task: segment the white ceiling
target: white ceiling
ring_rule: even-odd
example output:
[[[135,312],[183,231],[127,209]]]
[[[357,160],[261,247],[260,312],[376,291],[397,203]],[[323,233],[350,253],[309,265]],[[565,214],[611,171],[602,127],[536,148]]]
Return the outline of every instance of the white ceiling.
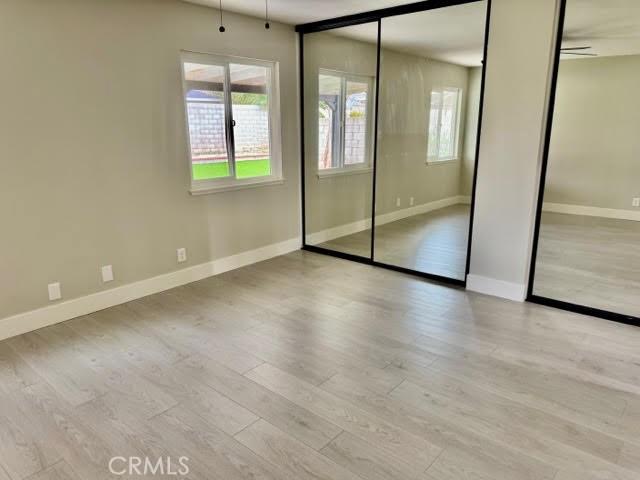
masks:
[[[269,0],[269,7],[270,17],[274,20],[293,25],[328,19],[336,17],[410,3],[406,0]],[[265,0],[222,0],[223,9],[234,12],[254,16],[263,17],[265,12]],[[218,8],[219,0],[184,0],[186,1]]]
[[[486,0],[470,4],[383,19],[383,45],[388,48],[468,66],[479,66],[481,62],[485,23]],[[410,3],[406,0],[269,0],[270,19],[290,24],[299,24]],[[265,17],[265,0],[222,0],[223,10],[260,17]],[[362,25],[341,29],[333,33],[375,43],[377,38],[377,29],[371,25]],[[210,6],[217,8],[220,0],[184,0],[189,2]],[[227,28],[233,28],[227,23]]]
[[[580,46],[591,46],[590,52],[596,53],[600,56],[610,56],[640,54],[640,0],[568,0],[563,37],[563,47]],[[575,57],[571,55],[563,55],[562,58],[592,58],[590,57]]]
[[[482,60],[485,29],[485,19],[487,2],[485,0],[462,5],[385,18],[382,22],[382,47],[389,49],[411,53],[415,55],[467,66],[480,66]],[[334,31],[341,35],[375,43],[377,39],[377,27],[369,24],[342,28]]]
[[[388,48],[468,66],[479,66],[481,61],[484,32],[484,13],[486,1],[422,12],[405,16],[389,17],[383,20],[383,45]],[[601,56],[640,54],[640,0],[568,0],[563,41],[563,46],[591,46],[593,52]],[[269,0],[270,19],[290,24],[298,24],[409,3],[405,0]],[[265,0],[223,0],[224,10],[260,17],[264,16]],[[376,29],[368,25],[347,27],[336,33],[366,41],[376,42]],[[193,3],[217,7],[219,0],[184,0]],[[592,58],[565,55],[561,58]]]

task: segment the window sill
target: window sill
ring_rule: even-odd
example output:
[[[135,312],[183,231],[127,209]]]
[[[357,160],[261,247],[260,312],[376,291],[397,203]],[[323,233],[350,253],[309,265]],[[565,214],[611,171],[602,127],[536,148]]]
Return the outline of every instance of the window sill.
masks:
[[[213,185],[209,183],[202,185],[195,185],[191,187],[190,192],[191,195],[195,196],[219,193],[230,191],[267,186],[279,185],[284,184],[284,178],[270,177],[268,179],[256,180],[223,185]]]
[[[453,158],[449,158],[440,160],[427,160],[426,163],[428,166],[433,165],[447,164],[451,163],[456,162],[460,159],[456,157]]]
[[[327,169],[323,171],[318,171],[317,176],[319,179],[323,179],[341,176],[356,175],[370,173],[373,171],[373,167],[366,167],[364,168],[332,169]]]

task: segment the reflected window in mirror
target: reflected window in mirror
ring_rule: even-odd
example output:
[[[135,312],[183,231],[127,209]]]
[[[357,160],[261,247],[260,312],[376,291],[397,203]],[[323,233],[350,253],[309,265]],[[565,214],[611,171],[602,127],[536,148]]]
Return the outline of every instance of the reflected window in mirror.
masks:
[[[362,169],[370,168],[371,146],[372,93],[374,81],[372,77],[349,74],[321,69],[318,78],[319,91],[318,104],[318,167],[319,173],[331,173],[343,170]]]
[[[428,155],[427,162],[431,163],[455,160],[458,158],[458,143],[460,124],[460,113],[462,90],[458,88],[445,87],[432,90],[430,99],[428,141]]]

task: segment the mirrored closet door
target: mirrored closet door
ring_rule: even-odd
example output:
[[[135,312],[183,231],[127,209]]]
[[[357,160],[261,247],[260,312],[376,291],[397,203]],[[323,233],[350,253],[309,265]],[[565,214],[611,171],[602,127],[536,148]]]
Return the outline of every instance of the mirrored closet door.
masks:
[[[330,251],[366,258],[371,256],[371,218],[372,214],[375,92],[376,83],[378,22],[364,24],[307,34],[303,36],[304,100],[305,243]]]
[[[640,3],[635,0],[568,0],[561,3],[561,22],[556,55],[556,65],[539,203],[537,230],[537,245],[532,262],[529,297],[533,301],[640,325],[640,135],[640,94],[637,87],[640,82]]]
[[[470,3],[384,18],[381,27],[381,53],[374,259],[379,262],[441,277],[465,280],[478,125],[487,1]]]
[[[484,76],[483,67],[489,0],[452,1],[448,2],[421,2],[298,26],[300,32],[303,126],[304,248],[315,251],[463,285],[467,273],[478,136]]]

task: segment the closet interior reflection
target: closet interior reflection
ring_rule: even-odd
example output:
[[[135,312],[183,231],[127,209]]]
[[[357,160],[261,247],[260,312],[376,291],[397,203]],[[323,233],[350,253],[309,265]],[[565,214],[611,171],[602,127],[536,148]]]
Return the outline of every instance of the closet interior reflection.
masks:
[[[482,88],[486,21],[489,4],[486,0],[433,8],[425,7],[429,2],[383,10],[363,17],[299,26],[302,55],[304,130],[304,208],[305,248],[458,283],[465,283]]]

